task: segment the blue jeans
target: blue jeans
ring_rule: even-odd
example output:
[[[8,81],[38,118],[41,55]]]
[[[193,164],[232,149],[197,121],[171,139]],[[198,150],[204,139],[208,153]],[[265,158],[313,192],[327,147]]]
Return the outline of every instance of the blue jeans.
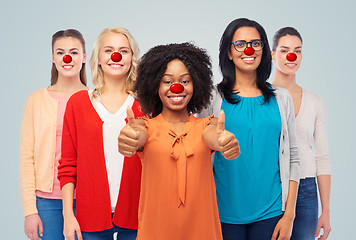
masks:
[[[307,178],[300,180],[296,206],[296,216],[294,222],[291,240],[313,240],[315,239],[314,235],[316,230],[318,218],[318,201],[316,181],[315,178]]]
[[[221,223],[223,238],[225,240],[270,240],[272,236],[274,229],[276,225],[283,215],[279,215],[279,216],[267,219],[260,221],[247,224],[235,224]]]
[[[115,233],[117,233],[117,240],[135,240],[137,236],[137,231],[136,229],[132,229],[122,228],[118,226],[114,225],[114,227],[113,228],[102,231],[94,232],[82,232],[83,240],[113,240],[114,238]]]
[[[36,205],[38,212],[38,214],[42,222],[43,226],[43,235],[42,240],[64,240],[63,229],[63,221],[64,223],[62,212],[63,207],[61,199],[51,199],[39,197],[37,195],[36,200]],[[74,199],[73,206],[73,210],[75,214],[76,211],[76,203]]]

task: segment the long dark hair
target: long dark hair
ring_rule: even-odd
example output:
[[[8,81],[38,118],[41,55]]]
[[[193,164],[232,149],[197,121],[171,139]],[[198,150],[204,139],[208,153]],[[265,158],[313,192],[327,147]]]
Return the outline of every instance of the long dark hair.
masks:
[[[219,64],[221,72],[223,76],[223,80],[218,85],[218,90],[225,98],[229,103],[234,104],[238,103],[240,100],[233,95],[238,93],[238,91],[233,91],[236,79],[235,78],[235,66],[232,60],[229,59],[228,55],[230,51],[232,39],[237,29],[244,27],[252,27],[256,29],[259,33],[260,37],[264,44],[261,62],[257,69],[257,86],[261,91],[264,97],[265,102],[268,102],[271,96],[274,96],[273,90],[270,87],[270,85],[267,81],[271,73],[272,61],[267,35],[264,29],[260,24],[255,21],[244,18],[240,18],[233,21],[228,25],[223,34],[220,41],[219,54]]]
[[[56,32],[52,37],[52,54],[54,50],[53,48],[55,43],[59,38],[70,37],[78,39],[81,43],[84,53],[86,53],[85,46],[85,41],[82,34],[77,30],[75,29],[69,29],[65,30],[61,30]],[[58,71],[54,63],[52,64],[51,75],[51,86],[53,85],[57,82],[58,78]],[[80,73],[80,80],[85,87],[87,84],[87,80],[85,67],[85,63],[83,63],[82,66]]]

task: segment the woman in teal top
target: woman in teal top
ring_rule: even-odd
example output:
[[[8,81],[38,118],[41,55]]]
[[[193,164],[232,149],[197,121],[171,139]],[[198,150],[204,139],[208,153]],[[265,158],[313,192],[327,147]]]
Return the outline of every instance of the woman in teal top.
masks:
[[[282,215],[282,205],[280,177],[278,160],[279,144],[279,138],[281,130],[281,120],[277,102],[274,96],[265,105],[263,95],[255,97],[239,97],[239,104],[233,104],[229,103],[224,99],[221,106],[227,117],[226,128],[235,134],[240,144],[241,155],[234,161],[227,161],[220,152],[216,152],[214,167],[215,178],[220,216],[220,220],[225,223],[231,223],[246,224]],[[230,204],[228,199],[232,200],[234,204]]]
[[[257,240],[290,239],[295,211],[295,206],[299,177],[299,159],[297,147],[293,103],[287,90],[272,86],[267,82],[271,71],[271,55],[266,34],[263,28],[257,22],[242,18],[232,21],[227,27],[220,41],[219,63],[223,78],[222,82],[218,85],[210,107],[201,116],[212,114],[216,115],[222,108],[226,114],[225,129],[233,133],[239,142],[241,153],[239,157],[230,161],[225,159],[218,151],[215,155],[214,166],[214,172],[220,218],[224,240]]]

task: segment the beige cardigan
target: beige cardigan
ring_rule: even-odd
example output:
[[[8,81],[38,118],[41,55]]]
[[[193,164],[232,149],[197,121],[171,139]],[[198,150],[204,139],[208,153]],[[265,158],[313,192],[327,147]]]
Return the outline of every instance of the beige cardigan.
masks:
[[[21,200],[25,216],[35,213],[37,213],[35,191],[38,190],[45,192],[52,192],[54,176],[54,166],[56,143],[57,106],[58,102],[49,95],[47,88],[44,88],[36,91],[29,96],[26,102],[24,110],[21,129],[20,150],[20,186]]]

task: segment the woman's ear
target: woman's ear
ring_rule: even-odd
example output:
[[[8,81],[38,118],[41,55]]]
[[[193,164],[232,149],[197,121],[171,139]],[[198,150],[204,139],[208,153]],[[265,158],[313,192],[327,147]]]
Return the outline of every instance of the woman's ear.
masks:
[[[272,60],[275,60],[274,51],[272,49],[271,52]]]
[[[231,61],[232,60],[232,56],[230,51],[228,51],[228,57]]]

